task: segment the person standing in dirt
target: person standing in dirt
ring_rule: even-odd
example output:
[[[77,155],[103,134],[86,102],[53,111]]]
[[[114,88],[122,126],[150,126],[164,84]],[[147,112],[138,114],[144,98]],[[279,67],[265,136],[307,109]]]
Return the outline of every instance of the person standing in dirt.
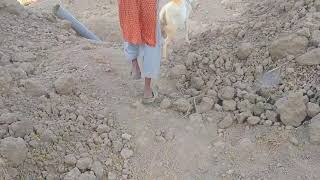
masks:
[[[156,97],[156,92],[152,89],[151,84],[151,79],[158,79],[160,75],[161,46],[161,34],[160,25],[158,17],[158,0],[118,0],[119,13],[120,25],[124,41],[124,51],[127,58],[132,65],[131,73],[132,79],[136,80],[141,78],[141,70],[137,59],[142,57],[143,63],[143,77],[145,78],[144,95],[143,102],[146,104],[152,103]]]

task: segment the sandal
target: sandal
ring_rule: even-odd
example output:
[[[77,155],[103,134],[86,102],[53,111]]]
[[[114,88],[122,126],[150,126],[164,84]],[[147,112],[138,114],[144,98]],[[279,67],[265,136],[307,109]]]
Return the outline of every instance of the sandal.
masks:
[[[152,97],[146,97],[148,98],[144,97],[143,99],[142,102],[145,106],[146,105],[154,103],[158,95],[157,90],[156,92],[153,88],[152,95]]]

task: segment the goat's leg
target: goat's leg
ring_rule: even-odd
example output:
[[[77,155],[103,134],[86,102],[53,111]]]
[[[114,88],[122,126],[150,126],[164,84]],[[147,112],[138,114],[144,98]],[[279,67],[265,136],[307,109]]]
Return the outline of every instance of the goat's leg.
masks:
[[[167,61],[168,57],[167,52],[167,48],[169,40],[168,36],[164,41],[163,50],[163,56],[165,61]]]
[[[185,35],[185,41],[188,43],[190,43],[189,34],[189,28],[190,28],[189,24],[189,20],[187,19],[185,22],[185,32],[186,30]]]

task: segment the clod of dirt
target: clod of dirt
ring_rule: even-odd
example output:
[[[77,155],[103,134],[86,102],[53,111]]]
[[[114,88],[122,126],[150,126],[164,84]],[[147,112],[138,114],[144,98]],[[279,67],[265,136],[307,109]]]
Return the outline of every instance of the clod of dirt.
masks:
[[[250,44],[252,43],[244,43],[240,44],[240,45],[236,54],[237,57],[241,60],[246,60],[250,55],[253,49],[252,45]]]
[[[76,83],[73,77],[69,76],[61,76],[54,82],[54,86],[57,93],[61,95],[69,95],[73,94],[76,86]]]
[[[305,53],[306,50],[309,42],[307,38],[305,37],[299,36],[295,34],[291,34],[286,36],[281,37],[273,42],[272,43],[270,47],[270,54],[272,57],[275,60],[287,57],[287,55],[297,55]]]
[[[223,103],[223,110],[226,111],[235,111],[236,109],[236,107],[237,103],[233,100],[224,100]]]
[[[121,155],[124,159],[128,159],[133,155],[133,151],[127,148],[125,148],[121,150]]]
[[[76,166],[79,170],[83,172],[91,168],[92,163],[92,159],[88,157],[82,157],[84,158],[80,158],[77,162]]]
[[[26,94],[32,96],[38,97],[48,94],[46,90],[43,86],[41,82],[31,79],[27,79],[29,80],[24,80],[22,83],[24,87],[25,91]]]
[[[18,138],[8,137],[7,138],[0,140],[0,152],[1,156],[8,160],[8,163],[13,166],[15,167],[18,166],[23,163],[27,156],[28,149],[27,148],[26,143],[22,138]]]
[[[9,127],[9,132],[11,136],[24,138],[25,136],[30,134],[33,130],[33,128],[34,124],[33,124],[32,120],[26,118],[21,121],[19,121],[12,123]]]
[[[0,117],[0,125],[3,124],[11,124],[19,120],[19,113],[3,113]]]
[[[248,118],[247,121],[250,125],[254,125],[258,124],[261,120],[260,117],[254,116],[252,116]]]
[[[215,103],[215,100],[213,98],[207,97],[203,97],[200,104],[197,107],[197,109],[198,113],[202,113],[210,111]]]
[[[177,111],[185,113],[186,112],[190,111],[192,107],[188,100],[183,98],[181,98],[177,100],[173,103],[173,106]]]
[[[92,165],[92,168],[91,168],[95,175],[96,175],[97,179],[102,179],[104,175],[105,171],[104,172],[104,168],[101,162],[99,161],[94,161]]]
[[[171,69],[169,74],[170,78],[175,79],[179,78],[180,76],[185,75],[187,74],[187,70],[185,66],[183,65],[176,65],[172,68]]]
[[[92,173],[86,172],[84,173],[79,176],[79,180],[96,180],[96,176]]]
[[[259,102],[253,106],[253,114],[257,116],[259,116],[263,113],[265,112],[265,106],[263,102]]]
[[[320,30],[314,30],[311,34],[310,42],[309,42],[311,46],[313,46],[317,47],[319,45],[320,41]]]
[[[226,86],[220,89],[218,95],[219,95],[219,99],[220,98],[223,100],[230,100],[234,98],[235,94],[235,89],[233,87],[229,86]]]
[[[237,107],[238,108],[240,112],[245,112],[249,111],[247,112],[252,112],[253,108],[253,104],[252,103],[251,104],[249,100],[245,99],[245,100],[238,102]]]
[[[201,89],[205,83],[201,77],[197,77],[193,76],[191,78],[191,87],[197,89],[197,90],[201,90]]]
[[[31,52],[21,52],[23,53],[19,53],[14,56],[13,55],[12,61],[15,62],[32,62],[36,60],[36,56]]]
[[[320,48],[316,48],[316,49],[311,50],[306,53],[302,55],[297,58],[296,57],[296,62],[302,65],[319,65],[320,63]]]
[[[231,113],[227,113],[229,114],[226,114],[222,121],[219,122],[218,125],[219,128],[224,129],[231,127],[234,121],[234,118],[232,114]]]
[[[309,102],[308,104],[307,102],[307,112],[308,116],[312,118],[316,116],[316,115],[320,113],[320,108],[319,104],[317,104]]]
[[[8,93],[12,79],[11,75],[9,73],[6,68],[2,67],[0,67],[0,94]]]
[[[74,180],[79,179],[79,177],[81,174],[80,170],[76,167],[74,168],[68,172],[64,178],[64,180]]]
[[[166,109],[170,108],[172,104],[170,99],[168,98],[164,98],[160,104],[160,106],[162,109]]]
[[[316,144],[320,145],[320,114],[318,114],[318,115],[311,119],[311,123],[308,125],[309,129],[310,142],[314,144]]]
[[[274,122],[278,121],[277,120],[278,113],[277,115],[277,113],[273,111],[267,110],[266,113],[266,118],[271,121]]]
[[[11,57],[8,55],[4,53],[3,54],[0,50],[0,66],[5,66],[11,64],[11,63],[10,60],[11,62]]]
[[[288,96],[283,98],[279,99],[276,103],[277,110],[280,115],[280,120],[286,125],[290,125],[296,127],[300,126],[303,120],[306,118],[307,114],[307,109],[304,100],[303,94],[301,93],[294,93],[290,92]]]
[[[71,166],[75,166],[77,162],[77,160],[74,154],[70,154],[66,156],[65,157],[65,161],[64,159],[65,164]]]
[[[237,120],[239,124],[241,124],[245,122],[248,118],[249,117],[253,116],[252,115],[252,113],[247,111],[245,112],[241,112],[241,113],[236,115]]]

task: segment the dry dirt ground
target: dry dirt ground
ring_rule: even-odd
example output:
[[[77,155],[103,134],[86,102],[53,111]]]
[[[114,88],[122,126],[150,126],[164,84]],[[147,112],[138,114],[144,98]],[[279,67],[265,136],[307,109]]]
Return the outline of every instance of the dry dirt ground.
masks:
[[[62,73],[73,75],[79,83],[78,89],[89,98],[81,100],[90,102],[92,108],[99,108],[91,112],[99,112],[106,109],[115,114],[115,118],[122,130],[132,135],[132,139],[127,146],[133,149],[134,153],[128,163],[132,172],[130,173],[131,179],[148,180],[213,180],[217,179],[226,180],[233,179],[256,180],[315,180],[320,179],[320,147],[308,143],[306,128],[302,127],[292,129],[278,126],[267,126],[263,125],[251,126],[244,124],[237,124],[225,130],[220,130],[214,120],[195,114],[189,117],[172,110],[159,108],[160,102],[150,106],[145,106],[140,103],[143,92],[143,81],[129,81],[129,66],[124,57],[121,46],[122,41],[119,29],[116,2],[112,0],[62,0],[66,7],[81,21],[106,42],[101,44],[92,43],[83,39],[74,39],[66,45],[58,47],[44,55],[47,59],[41,65],[45,70],[42,75],[50,81]],[[216,0],[201,0],[191,19],[192,29],[192,37],[213,27],[219,23],[233,18],[238,13],[233,10],[227,10]],[[168,78],[168,66],[163,61],[161,78],[157,83],[160,89],[161,96],[174,96],[181,93],[175,88],[175,81]],[[184,43],[180,42],[173,49],[178,47]],[[121,173],[114,179],[121,179]],[[47,71],[52,73],[46,76]]]

